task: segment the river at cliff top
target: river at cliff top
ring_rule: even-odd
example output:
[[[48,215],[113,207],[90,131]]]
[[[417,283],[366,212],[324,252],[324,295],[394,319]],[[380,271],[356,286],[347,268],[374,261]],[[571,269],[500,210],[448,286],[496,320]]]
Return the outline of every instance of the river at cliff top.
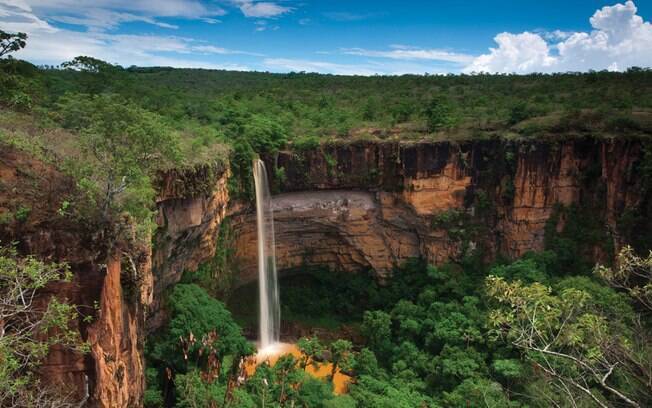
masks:
[[[275,343],[259,351],[255,356],[255,364],[250,364],[246,367],[248,375],[253,375],[257,365],[267,362],[273,366],[279,358],[284,355],[290,354],[299,359],[302,355],[295,344],[287,343]],[[317,363],[317,365],[309,364],[306,368],[306,372],[318,378],[328,381],[332,367],[331,363]],[[337,369],[333,382],[334,386],[334,393],[338,395],[348,392],[348,384],[351,378]]]

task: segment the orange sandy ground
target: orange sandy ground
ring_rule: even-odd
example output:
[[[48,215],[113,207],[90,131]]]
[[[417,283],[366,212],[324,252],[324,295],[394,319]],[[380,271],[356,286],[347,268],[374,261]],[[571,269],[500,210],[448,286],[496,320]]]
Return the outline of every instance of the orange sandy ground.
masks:
[[[256,364],[249,364],[246,369],[248,375],[253,375],[257,365],[267,360],[272,365],[277,361],[280,356],[288,354],[292,354],[297,359],[301,357],[301,353],[294,344],[283,343],[276,346],[273,352],[256,355]],[[318,364],[316,368],[310,363],[306,368],[306,372],[320,379],[327,379],[330,375],[332,367],[333,366],[329,363]],[[334,379],[334,392],[339,395],[347,392],[348,388],[348,384],[350,377],[341,373],[339,369],[336,372]]]

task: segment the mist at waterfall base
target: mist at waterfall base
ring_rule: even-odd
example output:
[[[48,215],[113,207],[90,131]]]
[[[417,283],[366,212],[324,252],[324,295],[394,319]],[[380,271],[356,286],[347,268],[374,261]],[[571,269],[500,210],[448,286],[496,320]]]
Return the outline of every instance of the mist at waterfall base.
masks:
[[[253,169],[256,199],[257,236],[259,287],[259,355],[271,353],[275,355],[276,349],[280,347],[280,307],[278,281],[276,268],[274,224],[271,197],[265,165],[262,160],[254,160]]]

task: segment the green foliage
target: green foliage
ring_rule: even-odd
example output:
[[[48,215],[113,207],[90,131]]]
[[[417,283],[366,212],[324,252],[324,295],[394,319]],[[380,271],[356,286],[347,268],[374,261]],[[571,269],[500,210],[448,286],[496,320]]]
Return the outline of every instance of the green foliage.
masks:
[[[10,53],[18,51],[26,46],[27,34],[21,32],[15,33],[10,33],[0,30],[0,58]]]
[[[237,275],[237,267],[234,263],[233,254],[235,249],[233,248],[234,233],[231,227],[231,221],[227,216],[220,224],[215,247],[215,254],[212,259],[200,264],[195,272],[185,272],[180,283],[192,283],[196,284],[206,291],[210,295],[218,299],[228,298],[232,290],[232,286]]]
[[[42,306],[36,307],[37,294],[48,285],[54,282],[71,280],[71,273],[66,264],[44,263],[31,256],[21,257],[12,246],[0,246],[0,405],[22,407],[35,406],[45,404],[55,406],[66,403],[66,397],[63,392],[41,384],[38,374],[39,365],[46,356],[52,346],[67,348],[84,353],[88,351],[88,345],[82,341],[78,331],[72,328],[79,317],[76,307],[61,299],[49,297]]]
[[[399,381],[390,381],[378,379],[367,375],[362,375],[358,378],[356,383],[351,385],[349,389],[349,393],[353,399],[357,401],[360,406],[367,407],[390,408],[409,408],[425,406],[434,406],[430,398],[410,388],[409,385]]]
[[[361,328],[361,334],[367,339],[367,343],[369,347],[375,354],[383,359],[387,359],[388,358],[392,348],[391,339],[391,319],[389,314],[381,311],[368,311],[364,313],[363,322]]]
[[[293,274],[286,279],[282,279],[280,284],[283,288],[280,295],[283,314],[289,317],[294,316],[298,318],[310,316],[330,316],[343,322],[359,320],[364,310],[373,307],[378,296],[379,287],[372,277],[367,273],[363,272],[356,273],[332,271],[324,268],[307,268],[300,273]]]
[[[445,393],[443,399],[444,405],[448,407],[465,408],[470,406],[475,407],[499,408],[516,407],[522,406],[518,402],[510,401],[501,384],[482,378],[476,379],[466,379],[450,393]]]
[[[638,257],[631,246],[624,246],[618,254],[616,266],[611,268],[599,264],[595,266],[594,273],[614,288],[624,291],[633,300],[646,309],[652,310],[652,252],[648,253],[647,257]],[[613,295],[611,291],[605,290],[595,284],[586,289],[595,293],[594,298],[602,300],[606,303],[602,306],[606,311],[611,312],[620,317],[625,316],[631,320],[631,312],[624,304],[623,300]],[[590,282],[585,284],[590,286]]]
[[[566,206],[558,205],[545,225],[545,248],[556,255],[556,268],[558,272],[569,274],[590,274],[594,262],[593,253],[595,247],[601,247],[606,255],[613,251],[613,242],[609,232],[597,213],[598,209],[581,208],[576,205]],[[563,229],[559,232],[556,227],[563,219]]]
[[[634,315],[631,306],[627,304],[623,296],[584,277],[562,279],[555,290],[536,282],[525,286],[521,281],[508,282],[498,277],[490,276],[486,279],[488,296],[498,305],[489,314],[489,323],[493,334],[519,348],[523,355],[559,386],[569,388],[569,394],[588,395],[596,402],[603,405],[606,398],[636,406],[644,406],[649,398],[640,380],[627,374],[641,369],[641,364],[647,365],[639,359],[648,352],[646,347],[642,353],[636,350],[635,336],[631,330]],[[643,378],[650,378],[649,374],[643,374]]]
[[[20,222],[26,222],[28,218],[31,211],[31,208],[24,206],[20,205],[17,209],[14,214],[15,219]]]
[[[450,104],[447,100],[440,98],[432,98],[429,102],[424,110],[423,115],[425,117],[428,129],[430,132],[434,132],[438,130],[452,126],[455,124],[456,120],[453,114]]]
[[[166,329],[151,347],[149,356],[161,366],[168,367],[181,372],[194,365],[193,361],[186,361],[180,348],[179,339],[192,333],[195,338],[199,339],[213,331],[218,334],[219,340],[216,344],[218,359],[222,360],[226,355],[245,356],[253,352],[252,346],[242,336],[240,327],[233,321],[230,313],[222,303],[212,298],[202,289],[198,286],[193,284],[178,284],[174,288],[172,293],[168,299],[168,305],[171,317]],[[188,355],[199,349],[201,345],[197,343],[190,348]]]
[[[162,393],[159,387],[159,372],[156,368],[148,367],[145,372],[145,375],[147,387],[144,394],[143,399],[143,403],[146,408],[155,408],[159,407],[164,406],[164,401]]]
[[[304,151],[310,151],[318,149],[320,146],[320,139],[315,136],[303,136],[305,137],[300,137],[293,141],[292,145],[293,149],[299,151],[299,152]]]
[[[68,171],[78,179],[78,187],[87,195],[87,202],[98,207],[106,220],[115,212],[126,212],[140,224],[147,225],[151,220],[155,192],[150,179],[154,171],[169,163],[177,163],[179,159],[179,144],[178,139],[158,115],[145,110],[117,95],[103,94],[96,96],[80,94],[67,94],[58,101],[58,118],[63,126],[77,132],[86,161],[69,161]]]
[[[306,367],[310,364],[314,366],[322,359],[325,348],[316,336],[309,338],[302,338],[297,341],[296,345],[301,353],[300,366],[305,372]]]
[[[535,115],[533,111],[529,108],[527,104],[523,102],[519,102],[510,109],[508,122],[510,125],[514,125],[527,119]]]

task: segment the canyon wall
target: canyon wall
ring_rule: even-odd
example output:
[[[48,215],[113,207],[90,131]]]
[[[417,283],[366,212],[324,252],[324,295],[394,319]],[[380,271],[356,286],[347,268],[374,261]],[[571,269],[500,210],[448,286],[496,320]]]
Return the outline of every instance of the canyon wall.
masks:
[[[624,138],[616,140],[579,138],[562,140],[536,141],[481,140],[472,142],[362,142],[325,145],[310,151],[284,151],[273,157],[264,157],[273,188],[278,265],[281,271],[319,264],[346,271],[373,270],[381,281],[390,277],[394,267],[409,258],[419,256],[437,264],[479,253],[487,261],[499,255],[515,258],[530,250],[543,250],[548,233],[562,230],[570,222],[559,209],[563,206],[580,208],[580,217],[596,217],[599,228],[610,238],[610,247],[595,247],[594,259],[605,257],[634,236],[652,230],[650,190],[641,176],[645,154],[644,141]],[[82,306],[77,328],[91,347],[86,356],[62,349],[53,349],[42,368],[43,376],[52,384],[66,384],[91,406],[114,407],[140,405],[144,388],[143,337],[166,322],[165,293],[182,278],[184,271],[192,272],[214,256],[221,224],[228,217],[235,286],[256,281],[255,212],[250,203],[230,199],[228,189],[229,169],[216,163],[160,173],[157,183],[158,230],[151,249],[129,244],[109,247],[94,225],[86,225],[58,213],[74,183],[51,167],[5,146],[0,152],[0,213],[15,206],[17,197],[32,209],[27,221],[8,226],[0,223],[0,241],[18,241],[20,251],[43,259],[68,262],[74,274],[73,282],[50,285],[42,296],[55,295]]]
[[[75,202],[70,193],[75,191],[74,181],[58,172],[52,167],[6,145],[0,145],[0,215],[18,207],[30,209],[25,219],[0,223],[0,239],[1,243],[16,242],[20,253],[33,255],[45,261],[67,262],[74,277],[70,282],[56,282],[49,285],[41,292],[38,304],[45,304],[52,295],[77,306],[80,316],[72,325],[91,348],[85,355],[63,347],[53,347],[40,369],[44,387],[54,387],[70,395],[73,400],[85,402],[86,406],[117,407],[140,406],[144,390],[144,364],[143,355],[145,312],[153,294],[150,260],[150,249],[132,245],[125,241],[120,245],[109,247],[100,232],[100,226],[83,223],[61,210],[63,201]],[[126,236],[131,231],[123,231]]]
[[[183,170],[172,170],[161,174],[158,181],[159,191],[157,199],[158,214],[157,218],[158,230],[154,240],[153,267],[155,272],[154,289],[156,294],[150,307],[148,325],[152,330],[163,324],[166,318],[165,310],[161,304],[165,290],[178,282],[185,271],[195,271],[201,263],[211,258],[215,252],[219,227],[225,216],[229,200],[227,182],[230,175],[229,169],[218,163],[213,163]]]
[[[641,140],[576,138],[556,141],[520,141],[488,140],[469,142],[423,142],[419,143],[369,142],[326,145],[317,150],[297,152],[286,151],[266,160],[272,184],[279,193],[274,198],[278,262],[280,270],[310,265],[325,265],[344,270],[373,269],[382,280],[390,275],[392,268],[410,257],[421,256],[436,264],[458,260],[476,250],[488,261],[500,255],[515,259],[528,251],[543,251],[547,225],[560,206],[579,208],[582,215],[603,221],[604,233],[613,240],[613,248],[595,248],[595,259],[607,258],[626,240],[618,223],[627,211],[645,211],[644,220],[649,220],[649,197],[644,197],[639,169],[643,155]],[[251,208],[240,206],[231,211],[238,268],[238,284],[256,280],[255,239],[255,219]],[[563,215],[551,226],[555,231],[562,231],[565,221]]]

